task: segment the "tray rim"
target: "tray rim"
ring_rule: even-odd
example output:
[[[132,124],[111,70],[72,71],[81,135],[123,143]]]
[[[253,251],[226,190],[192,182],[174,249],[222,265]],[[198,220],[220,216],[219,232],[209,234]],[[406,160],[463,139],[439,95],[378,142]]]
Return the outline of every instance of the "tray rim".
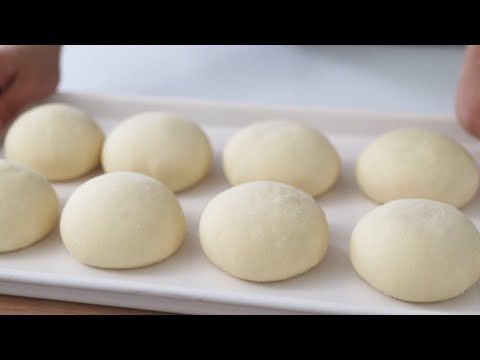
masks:
[[[234,108],[244,110],[267,111],[279,111],[309,113],[314,112],[318,113],[351,116],[366,116],[409,119],[418,119],[428,122],[443,122],[450,123],[457,118],[455,115],[448,114],[434,113],[396,112],[378,111],[352,108],[344,109],[331,107],[311,106],[299,106],[268,103],[241,101],[234,101],[183,97],[144,95],[117,93],[87,92],[79,92],[65,91],[56,93],[43,101],[67,99],[73,97],[86,101],[117,101],[138,103],[139,102],[152,104],[159,103],[165,103],[182,106],[189,105],[204,107],[213,107],[226,109],[230,109]]]

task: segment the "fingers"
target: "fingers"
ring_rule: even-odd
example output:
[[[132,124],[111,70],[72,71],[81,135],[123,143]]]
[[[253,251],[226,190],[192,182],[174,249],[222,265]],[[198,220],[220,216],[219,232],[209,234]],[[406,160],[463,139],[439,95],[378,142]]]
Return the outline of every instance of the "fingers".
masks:
[[[17,70],[14,64],[13,58],[13,54],[10,47],[6,46],[2,46],[0,49],[0,134],[6,126],[12,119],[12,115],[8,103],[4,102],[3,96],[13,84]]]
[[[21,76],[17,77],[14,80],[6,90],[0,94],[0,132],[3,131],[18,113],[31,102],[30,100],[31,98],[28,86],[22,80]]]
[[[29,45],[19,46],[0,47],[0,130],[4,129],[13,119],[19,112],[32,103],[42,100],[53,93],[59,81],[59,62],[60,46],[37,46]]]
[[[15,54],[11,48],[3,46],[4,47],[0,47],[0,92],[6,88],[15,76],[17,72],[17,69],[15,59]]]
[[[456,106],[457,118],[461,125],[469,132],[475,136],[480,138],[480,45],[471,45],[467,47],[465,58],[457,93]]]

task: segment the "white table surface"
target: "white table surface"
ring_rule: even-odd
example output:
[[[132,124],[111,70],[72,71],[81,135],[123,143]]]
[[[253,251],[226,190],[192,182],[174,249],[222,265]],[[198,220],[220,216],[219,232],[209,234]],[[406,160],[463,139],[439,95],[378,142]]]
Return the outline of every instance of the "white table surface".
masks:
[[[86,46],[73,45],[65,47],[62,59],[62,80],[59,90],[80,92],[169,96],[254,103],[311,106],[316,106],[337,109],[351,109],[395,112],[449,114],[454,114],[454,97],[463,57],[464,48],[460,46],[278,46],[141,46],[132,45],[116,46],[96,45]]]

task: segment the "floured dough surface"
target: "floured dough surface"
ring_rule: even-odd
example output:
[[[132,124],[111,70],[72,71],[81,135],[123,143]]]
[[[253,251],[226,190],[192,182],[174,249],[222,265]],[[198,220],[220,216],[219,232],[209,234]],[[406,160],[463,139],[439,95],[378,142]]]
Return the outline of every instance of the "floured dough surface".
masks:
[[[463,293],[473,285],[480,277],[480,236],[474,224],[459,210],[449,205],[429,200],[417,199],[405,199],[391,202],[375,209],[363,217],[355,227],[351,237],[350,250],[351,261],[358,274],[371,285],[382,292],[397,299],[414,302],[432,302],[450,299]]]
[[[230,139],[223,151],[223,165],[225,176],[232,185],[239,185],[247,182],[263,180],[280,182],[291,185],[313,196],[319,195],[329,190],[337,181],[340,171],[340,159],[335,149],[325,136],[315,129],[291,121],[281,120],[274,120],[251,125],[241,130]]]
[[[31,245],[41,240],[50,233],[57,224],[59,215],[59,205],[56,192],[46,179],[41,175],[22,165],[10,161],[0,160],[0,252],[6,252],[20,249]]]
[[[95,168],[100,164],[101,151],[104,138],[103,132],[91,117],[79,109],[69,105],[58,103],[52,103],[35,107],[23,113],[16,119],[7,132],[5,137],[4,148],[6,158],[23,164],[38,172],[53,181],[63,181],[73,179],[86,174]]]
[[[410,198],[424,198],[446,203],[460,208],[468,203],[477,193],[480,179],[476,163],[472,157],[460,144],[445,136],[426,129],[407,128],[392,131],[377,138],[362,152],[357,161],[356,174],[358,186],[371,199],[379,203],[386,203],[392,200]]]
[[[327,251],[329,238],[329,229],[324,212],[311,196],[289,185],[267,181],[259,181],[240,185],[221,193],[210,202],[201,217],[199,231],[202,248],[209,259],[220,268],[234,276],[247,280],[261,282],[284,280],[306,272],[320,263]]]
[[[181,207],[175,196],[166,186],[154,179],[137,173],[118,172],[99,176],[78,187],[66,204],[61,217],[60,228],[63,241],[70,254],[79,261],[85,264],[101,268],[117,269],[136,268],[162,261],[172,255],[183,242],[185,230],[185,218]]]
[[[153,177],[167,185],[172,191],[177,192],[195,185],[206,176],[212,165],[212,153],[211,146],[207,137],[201,128],[194,123],[174,115],[152,112],[136,115],[122,122],[107,138],[103,151],[102,161],[105,172],[124,171],[138,172]]]

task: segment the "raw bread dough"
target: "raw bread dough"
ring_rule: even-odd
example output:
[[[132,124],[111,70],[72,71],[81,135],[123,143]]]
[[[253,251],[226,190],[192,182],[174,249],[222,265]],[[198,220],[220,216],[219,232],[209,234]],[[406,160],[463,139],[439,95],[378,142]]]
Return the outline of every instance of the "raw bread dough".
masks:
[[[44,177],[28,168],[10,161],[0,160],[0,252],[6,252],[20,249],[32,245],[45,237],[57,225],[59,214],[59,205],[56,192]]]
[[[236,277],[247,280],[261,282],[284,280],[306,272],[318,264],[326,253],[328,246],[329,230],[324,212],[311,196],[289,185],[267,181],[258,181],[237,186],[222,193],[213,199],[208,205],[201,217],[199,230],[201,244],[206,255],[212,262],[225,271]]]
[[[177,192],[192,186],[205,177],[212,165],[212,151],[208,138],[197,125],[173,115],[158,113],[142,113],[128,119],[118,126],[107,138],[103,151],[102,163],[106,172],[119,171],[129,171],[142,173],[153,177],[167,185],[171,190]]]
[[[351,237],[350,252],[352,264],[359,275],[375,288],[386,294],[401,300],[416,302],[432,302],[450,299],[463,293],[473,285],[480,277],[480,236],[474,224],[459,210],[449,205],[430,200],[416,199],[405,199],[391,202],[375,209],[363,217],[355,227]]]
[[[103,133],[90,116],[74,107],[64,104],[53,103],[37,106],[20,115],[7,132],[4,145],[5,154],[6,158],[23,164],[35,170],[51,180],[58,181],[73,179],[88,173],[100,164],[101,149],[104,137]]]
[[[319,131],[293,122],[280,120],[259,123],[246,127],[233,136],[225,148],[223,154],[223,164],[224,172],[229,182],[233,185],[259,180],[267,180],[285,183],[298,188],[314,196],[320,195],[330,189],[337,181],[340,171],[340,159],[336,151],[329,141]]]
[[[475,161],[461,145],[443,135],[424,129],[407,128],[393,131],[383,135],[374,141],[363,151],[358,160],[356,170],[357,183],[362,191],[370,198],[379,203],[386,203],[393,200],[405,198],[424,198],[443,202],[460,208],[469,202],[477,192],[479,185],[479,175]]]
[[[141,174],[124,172],[117,172],[99,176],[83,184],[76,190],[68,201],[61,216],[60,229],[64,244],[72,256],[82,263],[100,268],[119,269],[136,268],[162,261],[174,253],[183,242],[185,230],[185,220],[181,206],[175,196],[166,186],[154,179]]]

